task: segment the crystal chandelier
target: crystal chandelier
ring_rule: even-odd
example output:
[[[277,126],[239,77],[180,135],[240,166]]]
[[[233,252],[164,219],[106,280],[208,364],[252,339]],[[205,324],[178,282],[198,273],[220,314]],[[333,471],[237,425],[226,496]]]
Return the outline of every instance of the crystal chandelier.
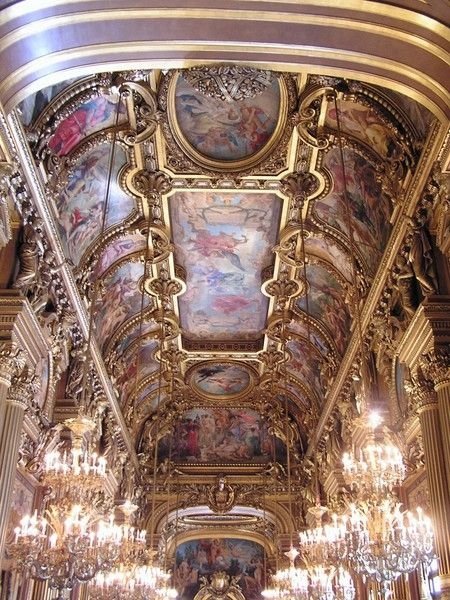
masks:
[[[106,573],[98,573],[89,586],[89,596],[94,600],[164,600],[177,597],[177,591],[169,587],[169,580],[170,576],[157,566],[147,565],[125,569],[122,565],[118,568]]]
[[[43,484],[50,490],[47,509],[41,514],[26,515],[15,530],[15,538],[9,549],[18,567],[26,570],[32,578],[48,581],[49,587],[58,590],[58,598],[62,598],[65,590],[71,590],[79,582],[91,580],[99,570],[110,568],[118,556],[118,529],[112,517],[104,520],[95,509],[96,499],[106,480],[106,464],[103,458],[82,449],[84,435],[95,427],[92,420],[80,414],[76,419],[69,420],[64,424],[72,430],[72,445],[70,451],[48,453],[44,460]]]
[[[345,455],[343,459],[343,470],[345,482],[357,493],[357,499],[350,509],[349,518],[345,521],[346,527],[345,533],[347,558],[355,571],[380,583],[382,596],[388,596],[390,583],[402,574],[411,572],[422,563],[427,564],[434,558],[433,544],[434,538],[430,519],[424,515],[419,507],[414,515],[411,511],[403,511],[394,490],[394,486],[401,485],[405,472],[402,456],[398,448],[389,443],[375,443],[373,431],[368,445],[362,449],[361,458],[357,459],[350,455]]]

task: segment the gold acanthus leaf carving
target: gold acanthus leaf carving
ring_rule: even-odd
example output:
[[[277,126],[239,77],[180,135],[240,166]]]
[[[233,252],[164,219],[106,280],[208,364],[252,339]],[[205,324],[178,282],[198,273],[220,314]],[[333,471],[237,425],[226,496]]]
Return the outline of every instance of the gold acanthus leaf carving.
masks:
[[[223,65],[211,67],[194,67],[181,72],[184,79],[197,91],[209,97],[229,102],[243,100],[249,98],[253,98],[263,93],[272,83],[275,77],[273,72],[254,68],[236,65]]]

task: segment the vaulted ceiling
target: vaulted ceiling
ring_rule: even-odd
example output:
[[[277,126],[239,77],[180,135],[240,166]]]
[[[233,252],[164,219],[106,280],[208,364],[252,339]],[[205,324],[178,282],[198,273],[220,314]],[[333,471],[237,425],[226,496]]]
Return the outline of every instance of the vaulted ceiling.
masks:
[[[84,335],[92,330],[92,355],[127,450],[121,492],[137,493],[137,480],[154,493],[153,476],[158,471],[157,502],[139,500],[150,526],[165,532],[166,542],[183,541],[217,534],[257,542],[273,550],[274,532],[290,532],[286,463],[291,465],[291,489],[297,492],[296,520],[304,520],[306,507],[315,501],[311,483],[311,460],[320,446],[319,462],[340,457],[345,416],[334,412],[336,401],[360,370],[358,352],[395,260],[401,277],[403,265],[396,255],[430,169],[430,161],[444,141],[447,105],[445,0],[421,4],[421,15],[409,3],[298,3],[234,2],[226,9],[217,5],[151,7],[138,0],[123,9],[121,1],[98,2],[87,12],[85,2],[60,3],[49,0],[37,7],[26,2],[13,3],[3,24],[0,99],[9,116],[29,179],[35,183],[35,202],[53,246],[49,263],[63,274]],[[66,375],[64,395],[67,402],[79,402],[85,356],[83,344],[77,339]],[[395,318],[405,324],[422,296],[409,297],[407,290],[398,300]],[[358,416],[358,400],[353,393],[345,409]],[[142,476],[133,481],[131,466]],[[27,292],[27,280],[16,286]]]
[[[187,446],[188,424],[203,419],[202,410],[236,412],[246,432],[261,418],[273,420],[275,436],[285,440],[282,421],[273,419],[270,394],[286,397],[299,456],[304,454],[327,403],[327,397],[353,339],[353,352],[365,307],[396,221],[407,183],[414,174],[434,116],[417,103],[398,94],[369,85],[312,75],[306,77],[239,66],[216,66],[186,70],[113,73],[72,80],[41,90],[20,103],[20,115],[33,155],[42,172],[58,238],[82,297],[91,304],[94,334],[137,454],[150,458],[155,432],[173,431],[175,418],[186,423],[172,450],[173,456],[190,465],[207,463],[223,469],[226,464],[244,463],[260,471],[262,462],[270,462],[269,444],[257,461],[241,438],[243,448],[201,449]],[[76,394],[76,369],[71,368],[67,396]]]

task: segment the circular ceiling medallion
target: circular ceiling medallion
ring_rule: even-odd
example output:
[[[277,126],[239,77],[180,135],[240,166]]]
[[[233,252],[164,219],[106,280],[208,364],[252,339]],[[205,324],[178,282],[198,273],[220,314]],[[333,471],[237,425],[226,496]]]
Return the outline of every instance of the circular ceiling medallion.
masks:
[[[286,91],[283,79],[275,75],[261,85],[261,71],[255,69],[234,83],[236,88],[244,86],[244,90],[234,95],[229,95],[230,87],[228,80],[219,79],[218,74],[205,69],[205,75],[194,80],[189,71],[177,74],[171,81],[168,106],[170,127],[174,136],[178,143],[192,160],[207,167],[220,170],[229,170],[248,167],[263,159],[278,141],[286,123],[287,110]]]
[[[195,366],[190,369],[187,379],[189,384],[196,393],[208,398],[223,399],[227,399],[239,397],[246,393],[253,384],[254,378],[254,374],[251,369],[244,365],[230,362],[206,362]]]

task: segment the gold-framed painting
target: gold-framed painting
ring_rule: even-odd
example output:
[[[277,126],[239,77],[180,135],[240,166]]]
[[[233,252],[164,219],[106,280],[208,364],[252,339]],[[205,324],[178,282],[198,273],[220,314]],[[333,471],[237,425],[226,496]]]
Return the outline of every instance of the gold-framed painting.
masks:
[[[242,171],[263,163],[284,136],[288,123],[288,116],[292,108],[292,87],[283,74],[255,69],[224,65],[177,71],[171,74],[165,101],[170,132],[176,143],[194,163],[211,171]]]

